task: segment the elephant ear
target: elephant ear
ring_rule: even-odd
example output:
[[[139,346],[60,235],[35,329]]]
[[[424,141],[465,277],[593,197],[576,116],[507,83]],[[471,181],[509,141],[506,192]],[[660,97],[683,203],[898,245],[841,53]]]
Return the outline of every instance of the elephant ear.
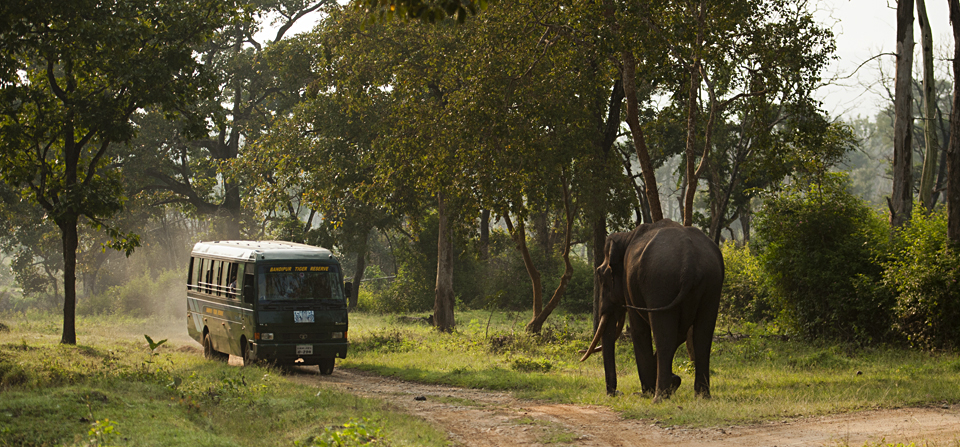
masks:
[[[629,239],[625,238],[623,233],[612,234],[607,237],[604,248],[604,260],[600,267],[598,267],[597,273],[606,279],[613,274],[613,269],[620,267],[623,263],[624,256]]]

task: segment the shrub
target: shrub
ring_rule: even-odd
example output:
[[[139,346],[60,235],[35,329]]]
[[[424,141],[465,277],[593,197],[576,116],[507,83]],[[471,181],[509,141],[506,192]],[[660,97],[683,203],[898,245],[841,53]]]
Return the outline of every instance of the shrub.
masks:
[[[186,298],[186,282],[183,271],[169,270],[161,273],[156,278],[152,278],[149,272],[144,272],[141,276],[133,278],[124,284],[111,287],[102,293],[79,298],[77,305],[77,313],[81,315],[122,314],[134,316],[177,315],[185,308]]]
[[[757,235],[765,245],[762,257],[764,269],[769,275],[772,290],[782,307],[785,323],[804,336],[865,343],[879,341],[889,336],[892,320],[893,296],[882,287],[872,286],[880,281],[882,274],[881,257],[888,247],[888,233],[886,223],[860,199],[848,192],[846,177],[841,174],[827,174],[820,183],[798,184],[765,200],[764,209],[757,215]]]
[[[771,320],[776,316],[775,308],[771,300],[768,286],[764,280],[765,276],[763,272],[760,258],[752,252],[749,246],[738,247],[734,242],[728,241],[722,245],[721,249],[723,253],[725,272],[720,309],[721,318],[732,320],[731,322],[746,321],[754,323]]]
[[[885,266],[884,277],[887,284],[898,293],[895,310],[896,316],[894,327],[913,347],[934,350],[960,347],[960,290],[960,248],[949,243],[946,235],[947,221],[946,211],[942,208],[928,215],[916,211],[909,224],[897,234],[893,257]]]

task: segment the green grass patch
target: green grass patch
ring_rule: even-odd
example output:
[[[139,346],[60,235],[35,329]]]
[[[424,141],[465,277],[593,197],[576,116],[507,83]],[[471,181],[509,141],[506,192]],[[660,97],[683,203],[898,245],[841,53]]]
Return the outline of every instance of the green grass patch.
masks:
[[[652,404],[652,396],[641,394],[630,340],[623,336],[616,346],[620,396],[611,398],[605,394],[602,362],[599,354],[580,364],[578,350],[586,348],[592,336],[589,316],[554,315],[540,337],[524,333],[525,313],[459,312],[457,332],[441,335],[426,325],[409,323],[410,319],[366,314],[351,314],[351,353],[341,365],[407,380],[512,392],[515,396],[563,403],[606,406],[628,417],[654,420],[664,425],[705,426],[740,424],[871,409],[950,404],[960,403],[960,360],[956,353],[928,353],[893,347],[858,348],[802,342],[783,335],[778,327],[730,328],[713,345],[711,388],[713,399],[695,398],[692,387],[694,369],[682,346],[676,355],[674,369],[684,382],[673,398],[661,404]]]
[[[93,445],[275,446],[322,445],[336,439],[351,441],[374,439],[382,445],[446,445],[446,436],[421,420],[403,414],[379,400],[362,398],[324,388],[300,386],[284,378],[285,371],[268,367],[242,367],[204,360],[194,341],[176,342],[185,338],[186,327],[166,329],[152,321],[105,317],[78,319],[78,346],[59,345],[59,328],[56,317],[35,315],[4,315],[0,320],[11,329],[0,334],[0,446]],[[171,338],[152,352],[140,329],[157,340]]]

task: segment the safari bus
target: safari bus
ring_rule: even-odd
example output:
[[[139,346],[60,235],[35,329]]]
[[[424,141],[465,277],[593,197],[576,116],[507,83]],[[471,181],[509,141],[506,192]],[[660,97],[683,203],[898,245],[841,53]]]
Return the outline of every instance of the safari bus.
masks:
[[[348,350],[348,324],[347,299],[352,292],[352,283],[343,283],[343,274],[339,261],[328,249],[308,245],[278,241],[218,241],[196,243],[190,257],[187,279],[187,327],[190,336],[202,344],[205,358],[226,360],[230,354],[241,357],[245,365],[260,360],[281,364],[304,365],[318,365],[321,374],[332,374],[336,358],[345,358]]]

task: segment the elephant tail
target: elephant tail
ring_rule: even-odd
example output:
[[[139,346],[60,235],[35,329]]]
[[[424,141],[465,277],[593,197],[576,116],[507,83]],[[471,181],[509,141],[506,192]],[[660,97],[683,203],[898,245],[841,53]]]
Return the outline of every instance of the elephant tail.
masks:
[[[637,311],[644,312],[666,312],[674,309],[684,301],[684,300],[690,293],[693,281],[684,281],[680,291],[671,303],[666,306],[655,308],[643,308],[627,305],[625,303],[624,307]]]

